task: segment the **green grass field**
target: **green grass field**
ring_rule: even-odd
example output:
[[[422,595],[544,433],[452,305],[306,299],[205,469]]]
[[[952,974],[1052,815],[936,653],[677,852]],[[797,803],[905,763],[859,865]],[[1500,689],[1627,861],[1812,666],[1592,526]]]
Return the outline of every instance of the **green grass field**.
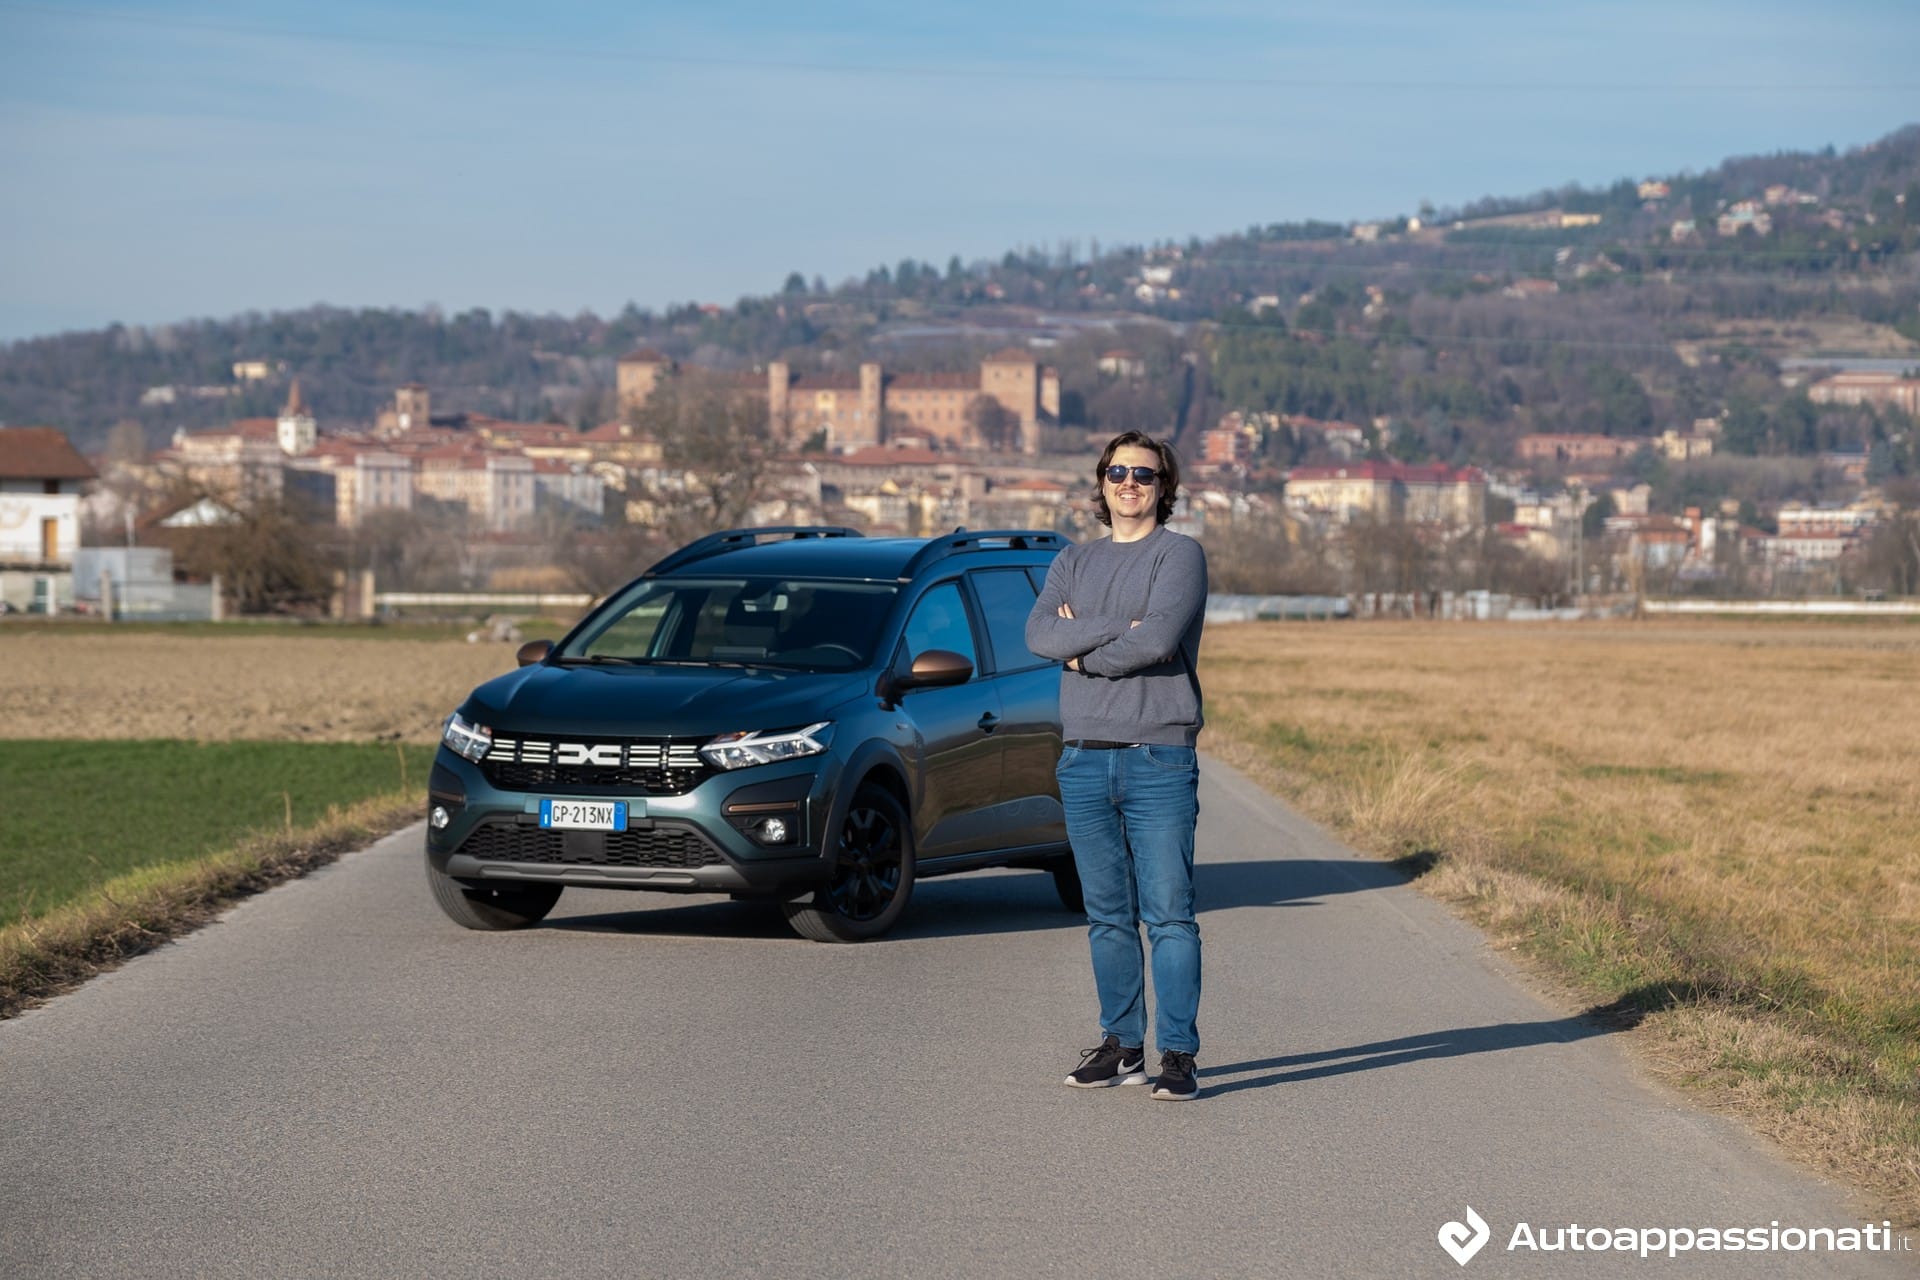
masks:
[[[245,742],[0,740],[0,928],[80,900],[101,884],[130,871],[193,862],[256,833],[286,830],[311,825],[332,809],[403,787],[422,788],[430,766],[432,747],[367,744]]]

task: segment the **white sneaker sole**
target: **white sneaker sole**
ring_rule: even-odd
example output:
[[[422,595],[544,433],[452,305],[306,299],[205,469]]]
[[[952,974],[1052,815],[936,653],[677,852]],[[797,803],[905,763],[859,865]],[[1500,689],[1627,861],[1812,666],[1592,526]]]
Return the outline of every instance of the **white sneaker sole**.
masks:
[[[1162,1088],[1156,1084],[1151,1096],[1154,1100],[1177,1101],[1186,1101],[1193,1100],[1199,1096],[1199,1088],[1190,1093],[1176,1093]]]
[[[1108,1080],[1089,1082],[1084,1082],[1074,1079],[1071,1075],[1063,1082],[1071,1087],[1087,1089],[1111,1087],[1122,1085],[1144,1085],[1150,1081],[1143,1069],[1125,1071]]]

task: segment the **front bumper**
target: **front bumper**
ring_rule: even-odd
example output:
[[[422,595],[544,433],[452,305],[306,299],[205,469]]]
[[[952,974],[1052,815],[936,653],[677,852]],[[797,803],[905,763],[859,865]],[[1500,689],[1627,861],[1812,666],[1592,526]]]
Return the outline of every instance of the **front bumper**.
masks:
[[[444,829],[428,824],[426,849],[431,865],[450,876],[476,882],[501,880],[693,893],[725,893],[746,896],[793,896],[820,884],[830,871],[829,812],[840,768],[831,758],[816,757],[715,774],[681,795],[645,795],[605,788],[510,791],[494,787],[478,767],[443,747],[437,754],[430,779],[429,814],[438,806],[449,815]],[[625,800],[629,807],[629,830],[618,833],[542,829],[538,817],[541,799]],[[764,823],[777,818],[787,825],[786,841],[767,843]]]

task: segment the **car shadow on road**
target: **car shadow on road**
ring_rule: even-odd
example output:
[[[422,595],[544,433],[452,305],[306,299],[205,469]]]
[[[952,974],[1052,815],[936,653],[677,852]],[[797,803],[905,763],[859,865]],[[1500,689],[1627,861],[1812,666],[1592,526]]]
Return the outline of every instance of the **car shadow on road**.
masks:
[[[919,883],[903,920],[878,942],[1085,927],[1084,915],[1064,909],[1046,872],[1001,871],[933,878]],[[1307,906],[1330,895],[1402,885],[1412,877],[1399,864],[1358,860],[1273,859],[1261,861],[1196,864],[1195,883],[1198,912],[1262,906]],[[628,900],[647,904],[636,908],[582,910],[578,890],[570,890],[561,904],[581,913],[551,916],[538,927],[575,932],[717,938],[785,940],[794,937],[774,903],[733,901],[711,896],[679,900],[643,894]],[[612,890],[601,892],[609,905],[628,897]]]
[[[1084,929],[1084,916],[1063,908],[1050,875],[1043,872],[1002,872],[943,877],[918,883],[904,917],[889,933],[863,946],[941,937],[1010,933],[1063,928]],[[675,901],[654,895],[634,895],[632,900],[650,904],[637,909],[585,910],[578,914],[549,916],[538,928],[572,932],[727,939],[799,941],[774,902],[729,900],[713,897]],[[561,905],[566,909],[576,891],[570,890]],[[606,892],[609,906],[618,901]]]
[[[562,897],[561,910],[571,909],[582,913],[550,916],[535,928],[565,932],[726,939],[797,939],[774,904],[706,896],[695,898],[620,893],[616,891],[570,890]],[[593,909],[593,900],[575,901],[593,893],[610,907],[617,902],[644,904],[637,909]]]
[[[1210,1096],[1399,1066],[1414,1062],[1574,1042],[1629,1029],[1653,1011],[1679,1003],[1683,997],[1669,989],[1650,985],[1631,992],[1608,1004],[1592,1006],[1579,1014],[1530,1022],[1492,1024],[1434,1031],[1335,1049],[1199,1067],[1198,1074],[1207,1081],[1206,1091]]]

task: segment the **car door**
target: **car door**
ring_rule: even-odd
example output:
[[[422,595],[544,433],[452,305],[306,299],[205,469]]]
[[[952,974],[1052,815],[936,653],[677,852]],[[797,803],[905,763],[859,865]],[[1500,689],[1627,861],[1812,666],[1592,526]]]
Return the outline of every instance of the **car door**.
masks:
[[[921,773],[913,818],[917,849],[921,859],[934,860],[995,847],[994,826],[986,812],[1000,799],[1002,764],[996,734],[1001,722],[1000,705],[994,683],[981,674],[981,648],[957,580],[947,580],[930,586],[914,604],[903,633],[898,660],[903,671],[917,655],[936,648],[960,653],[974,663],[975,676],[955,687],[913,689],[902,695],[899,706],[914,730]]]
[[[994,736],[999,743],[1003,765],[1000,802],[995,815],[1000,847],[1055,845],[1066,841],[1064,814],[1059,798],[1055,770],[1062,743],[1058,707],[1060,664],[1034,655],[1025,645],[1025,625],[1038,594],[1026,570],[1016,566],[973,570],[968,577],[989,642],[992,681],[1001,703],[1001,724]]]

